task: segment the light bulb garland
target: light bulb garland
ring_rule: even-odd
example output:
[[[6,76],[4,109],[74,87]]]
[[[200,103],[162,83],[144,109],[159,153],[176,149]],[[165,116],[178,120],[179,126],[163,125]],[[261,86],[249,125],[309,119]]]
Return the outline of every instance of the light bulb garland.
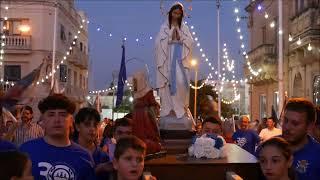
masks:
[[[55,67],[52,67],[52,71],[46,74],[42,77],[40,77],[36,83],[36,85],[39,85],[45,83],[49,78],[50,77],[54,75],[58,70],[60,65],[64,63],[70,55],[70,51],[72,51],[74,45],[75,45],[78,38],[83,28],[83,25],[80,25],[78,32],[77,30],[77,35],[75,35],[73,40],[71,44],[63,57]]]
[[[248,68],[251,74],[255,76],[258,76],[259,74],[262,70],[261,68],[257,70],[254,70],[252,67],[247,54],[246,49],[245,51],[244,41],[243,34],[242,36],[240,25],[239,27],[240,21],[240,17],[239,19],[238,13],[239,13],[241,12],[239,11],[236,13],[235,13],[237,27],[236,29],[238,29],[235,31],[239,33],[239,36],[241,41],[240,50],[243,50],[242,53],[245,58],[246,59]],[[263,8],[260,4],[260,10],[264,9]],[[252,79],[252,76],[250,76],[250,79]]]
[[[258,11],[262,11],[260,10],[264,9],[264,18],[267,19],[270,17],[267,11],[268,11],[272,4],[274,0],[272,0],[271,3],[264,8],[261,4],[258,4],[257,9]],[[269,24],[270,28],[274,28],[276,27],[276,23],[273,19]],[[307,49],[308,51],[312,51],[313,48],[311,44],[312,43],[308,43],[307,45]],[[289,33],[288,36],[288,41],[291,42],[295,39],[293,38],[291,33]],[[300,38],[300,35],[296,41],[296,43],[299,47],[302,43],[302,42]],[[278,32],[278,34],[282,34],[284,33],[282,29],[279,29]]]
[[[5,43],[5,39],[6,37],[4,32],[6,29],[6,25],[5,27],[6,22],[8,19],[7,15],[8,13],[9,7],[7,6],[5,6],[4,17],[4,22],[0,24],[2,24],[2,26],[0,28],[0,36],[1,34],[0,41],[0,68],[3,65],[5,53],[4,49],[6,44]],[[3,75],[3,73],[1,73],[1,78]]]

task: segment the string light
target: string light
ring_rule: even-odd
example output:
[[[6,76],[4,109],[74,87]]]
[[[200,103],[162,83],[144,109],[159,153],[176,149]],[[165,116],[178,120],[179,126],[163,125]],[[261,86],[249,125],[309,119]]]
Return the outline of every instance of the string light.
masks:
[[[300,36],[297,42],[297,45],[301,45],[301,41]]]
[[[275,22],[273,20],[270,24],[270,27],[273,28],[275,27]]]
[[[261,68],[257,71],[253,70],[253,67],[252,69],[251,64],[248,59],[249,59],[249,58],[246,51],[244,50],[242,53],[243,55],[247,61],[248,68],[251,74],[255,75],[253,76],[258,76],[261,71],[262,71]],[[245,46],[243,40],[243,35],[241,34],[241,30],[239,26],[237,29],[237,32],[240,34],[239,37],[241,41],[240,49],[241,47],[241,49],[245,49]],[[236,17],[236,21],[239,22],[240,20],[240,19],[237,15]],[[258,10],[261,10],[262,8],[262,7],[260,4],[258,7]],[[264,14],[268,16],[268,14],[266,13]]]
[[[289,35],[289,38],[288,39],[290,43],[293,39],[290,33]]]
[[[53,67],[52,72],[50,72],[44,75],[44,77],[38,79],[42,79],[41,80],[36,82],[36,85],[39,85],[46,82],[49,78],[50,77],[57,72],[57,71],[60,67],[60,65],[64,63],[64,59],[65,61],[70,54],[70,52],[73,48],[72,49],[72,45],[76,44],[76,39],[77,41],[78,37],[79,36],[75,35],[73,40],[71,44],[73,44],[69,46],[68,50],[65,55],[61,61],[57,61],[59,62],[59,64],[55,66],[57,67]],[[83,27],[83,25],[80,25],[80,29],[84,28]],[[78,30],[78,34],[82,33],[80,32],[82,31]],[[82,21],[83,23],[83,20]]]
[[[312,47],[310,43],[309,43],[307,48],[309,52],[310,51],[312,50]]]

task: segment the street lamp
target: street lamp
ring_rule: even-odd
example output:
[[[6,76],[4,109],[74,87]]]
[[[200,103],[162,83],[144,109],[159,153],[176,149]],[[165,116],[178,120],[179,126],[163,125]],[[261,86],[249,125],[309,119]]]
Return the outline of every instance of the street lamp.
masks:
[[[197,84],[198,68],[198,64],[197,60],[193,59],[191,61],[191,66],[194,67],[195,71],[195,80],[194,78],[195,82],[194,95],[194,117],[196,122],[197,120],[197,110],[196,112],[197,108],[196,110],[197,106],[197,87],[198,89]]]

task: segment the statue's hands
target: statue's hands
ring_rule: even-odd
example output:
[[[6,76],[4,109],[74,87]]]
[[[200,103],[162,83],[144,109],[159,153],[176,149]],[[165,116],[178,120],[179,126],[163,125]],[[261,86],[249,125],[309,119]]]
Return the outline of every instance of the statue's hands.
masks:
[[[176,41],[177,39],[177,33],[175,32],[177,32],[176,28],[174,28],[172,34],[172,41]]]
[[[180,37],[179,32],[176,28],[175,31],[176,29],[176,40],[180,41]]]

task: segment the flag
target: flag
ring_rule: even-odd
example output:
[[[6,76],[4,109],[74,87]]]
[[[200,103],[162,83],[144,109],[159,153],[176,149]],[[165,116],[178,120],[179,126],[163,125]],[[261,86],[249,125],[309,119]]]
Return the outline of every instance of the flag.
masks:
[[[2,114],[3,118],[2,116],[4,124],[6,124],[6,122],[12,120],[10,121],[17,122],[17,120],[12,114],[10,111],[3,107],[2,108]]]
[[[95,109],[100,113],[102,113],[102,107],[101,103],[100,94],[98,93],[95,99],[94,104]]]
[[[37,80],[39,79],[39,77],[43,64],[42,62],[39,66],[19,81],[5,93],[4,97],[0,100],[2,106],[8,109],[9,111],[13,107],[20,101],[22,100],[22,96],[26,89]]]
[[[52,94],[63,94],[65,90],[64,86],[62,89],[60,86],[59,79],[55,78],[54,79],[53,86],[50,91],[49,95]]]
[[[126,46],[122,45],[122,57],[120,69],[118,79],[117,93],[116,106],[117,107],[121,104],[124,92],[124,86],[125,82],[127,79],[126,72],[125,55],[125,47]]]

